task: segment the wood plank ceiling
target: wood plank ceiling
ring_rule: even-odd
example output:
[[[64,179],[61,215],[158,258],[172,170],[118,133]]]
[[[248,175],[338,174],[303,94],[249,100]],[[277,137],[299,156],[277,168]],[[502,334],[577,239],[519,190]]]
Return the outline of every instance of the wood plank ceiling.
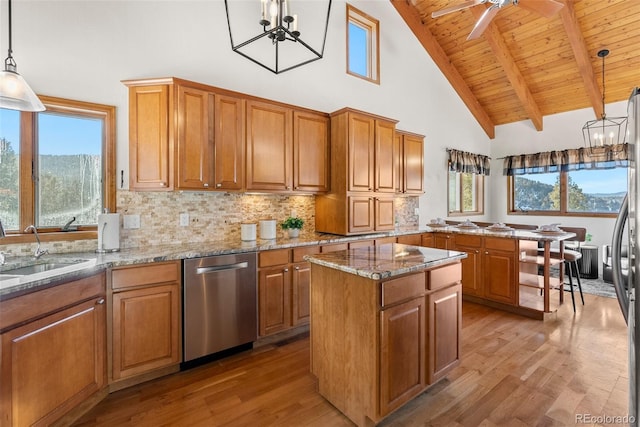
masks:
[[[500,9],[490,25],[480,38],[467,41],[467,37],[482,13],[490,4],[482,4],[435,18],[430,17],[432,12],[465,2],[462,0],[390,0],[425,49],[447,78],[489,137],[495,138],[495,126],[529,119],[537,130],[543,130],[543,116],[591,107],[596,119],[602,116],[602,59],[597,56],[598,51],[605,48],[611,51],[605,61],[605,100],[607,104],[628,99],[633,87],[640,85],[640,0],[557,0],[565,4],[560,12],[551,18],[546,18],[517,5],[509,4]]]

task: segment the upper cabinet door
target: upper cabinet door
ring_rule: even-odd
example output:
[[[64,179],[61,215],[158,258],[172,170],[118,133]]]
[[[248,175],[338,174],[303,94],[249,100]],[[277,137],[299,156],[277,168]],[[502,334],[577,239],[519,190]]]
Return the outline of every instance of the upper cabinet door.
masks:
[[[172,189],[172,183],[170,179],[170,154],[169,133],[170,86],[165,85],[151,85],[147,86],[129,87],[129,101],[130,123],[129,137],[130,149],[130,189],[135,190],[167,190]]]
[[[292,109],[276,105],[254,101],[248,101],[247,107],[246,176],[247,176],[246,189],[253,190],[292,191],[292,121]]]
[[[214,95],[207,91],[178,85],[178,113],[177,162],[176,166],[177,174],[177,189],[207,189],[212,186],[213,166],[213,127]]]
[[[215,95],[215,122],[214,140],[215,188],[219,190],[242,190],[244,182],[245,113],[245,103],[243,99],[229,96]]]
[[[424,178],[424,138],[417,135],[404,135],[403,140],[403,146],[402,159],[403,169],[404,193],[413,194],[424,194],[423,186]]]
[[[327,115],[296,111],[293,116],[294,120],[294,158],[293,169],[294,191],[325,192],[329,190],[329,119]]]
[[[348,191],[363,191],[368,192],[374,190],[374,157],[375,135],[375,121],[372,117],[349,113],[348,138],[349,174]]]
[[[395,164],[397,157],[397,152],[395,149],[395,124],[379,120],[376,120],[375,133],[375,186],[374,190],[377,192],[383,192],[396,193],[396,169]]]

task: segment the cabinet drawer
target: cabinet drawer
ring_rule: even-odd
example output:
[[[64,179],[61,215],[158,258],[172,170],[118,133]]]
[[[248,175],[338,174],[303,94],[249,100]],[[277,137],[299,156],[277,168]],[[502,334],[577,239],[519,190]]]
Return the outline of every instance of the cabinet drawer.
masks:
[[[384,238],[379,238],[374,240],[376,246],[389,243],[396,243],[396,237],[386,237]]]
[[[348,244],[349,248],[350,249],[374,246],[374,240],[358,240],[360,241],[351,242]]]
[[[405,244],[409,245],[420,246],[422,245],[422,235],[420,234],[411,234],[413,235],[408,235],[398,236],[397,239],[397,243]],[[432,239],[430,236],[428,237]]]
[[[348,249],[348,244],[346,243],[339,243],[335,244],[323,245],[321,247],[321,253],[325,253],[337,251],[344,250]]]
[[[112,289],[117,289],[171,282],[179,282],[181,269],[180,266],[180,261],[172,261],[174,262],[147,264],[131,267],[119,268],[113,269],[111,273],[112,283]]]
[[[460,245],[474,247],[481,247],[482,245],[482,237],[480,236],[468,235],[462,234],[458,234],[455,239],[456,245]]]
[[[278,265],[287,264],[290,262],[290,249],[281,249],[277,250],[272,250],[261,252],[259,254],[259,268]]]
[[[293,262],[304,262],[304,256],[307,255],[316,254],[320,253],[320,245],[309,246],[296,248],[293,249]]]
[[[458,261],[457,263],[434,269],[426,272],[426,285],[428,290],[433,290],[443,288],[451,285],[460,282],[462,278],[462,264]]]
[[[517,239],[499,238],[485,238],[485,249],[492,249],[508,251],[515,251],[516,247]]]
[[[400,302],[420,296],[424,293],[424,273],[420,273],[386,281],[381,284],[381,305],[384,307]]]

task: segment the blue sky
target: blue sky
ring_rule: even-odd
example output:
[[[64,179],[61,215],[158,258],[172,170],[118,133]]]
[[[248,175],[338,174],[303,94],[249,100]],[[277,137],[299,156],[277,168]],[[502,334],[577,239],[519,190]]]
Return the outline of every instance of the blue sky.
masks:
[[[586,193],[613,193],[627,190],[627,168],[615,168],[595,171],[591,170],[571,171],[570,175],[573,181]],[[556,173],[550,173],[548,174],[541,174],[529,175],[526,177],[546,184],[554,185],[558,174]]]
[[[72,118],[62,115],[44,112],[39,114],[40,154],[89,154],[93,155],[101,154],[102,136],[102,120],[86,118]],[[16,151],[19,140],[19,111],[0,109],[0,136],[9,140]]]

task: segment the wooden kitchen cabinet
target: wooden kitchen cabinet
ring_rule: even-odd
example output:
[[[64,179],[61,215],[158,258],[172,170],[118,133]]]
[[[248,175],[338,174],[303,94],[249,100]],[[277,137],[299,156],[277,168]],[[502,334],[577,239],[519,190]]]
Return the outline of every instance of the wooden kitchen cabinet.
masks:
[[[397,243],[410,245],[417,246],[426,246],[421,242],[423,241],[422,236],[422,234],[410,234],[408,235],[402,235],[397,237]]]
[[[177,85],[177,112],[178,116],[177,137],[176,189],[205,189],[213,185],[214,180],[213,173],[214,142],[213,127],[214,105],[214,94],[208,91],[183,85]]]
[[[173,189],[173,158],[172,154],[173,146],[171,111],[173,103],[173,92],[170,85],[164,84],[150,84],[146,85],[129,87],[129,128],[130,190],[152,190],[159,191]]]
[[[482,236],[470,236],[461,234],[456,237],[455,246],[455,250],[467,253],[467,258],[462,260],[462,288],[465,295],[474,295],[479,297],[483,296],[482,258],[483,245]]]
[[[395,161],[397,156],[395,141],[395,125],[396,121],[347,108],[331,114],[331,176],[330,193],[316,197],[316,231],[342,235],[361,234],[376,231],[387,231],[395,228],[393,195],[396,187]]]
[[[247,101],[247,110],[246,163],[246,174],[247,178],[246,185],[246,190],[266,190],[284,192],[292,190],[293,146],[293,110],[289,108],[270,103],[257,101]]]
[[[433,247],[440,249],[453,250],[455,245],[455,240],[456,236],[452,233],[442,232],[432,232],[433,242]]]
[[[484,238],[484,251],[482,263],[483,279],[483,292],[484,298],[514,306],[518,304],[518,290],[517,239]]]
[[[461,267],[458,261],[434,268],[384,280],[376,280],[313,263],[311,268],[314,279],[311,301],[311,314],[314,327],[311,331],[311,370],[318,380],[318,392],[357,425],[374,425],[398,408],[421,393],[431,384],[444,376],[460,363],[461,309]]]
[[[69,421],[76,417],[71,414],[84,403],[92,400],[96,403],[106,395],[106,346],[105,279],[104,272],[96,275],[0,302],[3,320],[0,357],[0,425],[9,426],[51,425],[64,417]]]
[[[243,189],[244,163],[244,100],[221,89],[174,78],[124,81],[129,88],[130,189],[135,190],[157,191],[176,190],[214,190],[235,191]]]
[[[432,384],[441,379],[456,366],[460,363],[461,355],[462,301],[462,286],[456,282],[450,286],[426,295],[426,311],[428,315],[428,343],[427,383]]]
[[[396,157],[396,193],[407,195],[419,195],[424,193],[423,187],[424,183],[424,136],[402,131],[396,131],[395,136],[396,151],[398,154]]]
[[[279,249],[260,252],[258,256],[258,292],[259,336],[265,336],[286,330],[309,322],[310,302],[310,264],[302,258],[308,254],[319,253],[322,248],[318,245],[287,249]]]
[[[381,311],[380,316],[380,350],[380,413],[386,414],[399,407],[420,393],[426,386],[425,365],[426,355],[425,336],[426,314],[425,297],[420,297]]]
[[[314,113],[294,110],[293,115],[293,191],[321,193],[329,191],[329,166],[330,162],[329,117],[325,114]]]
[[[110,314],[111,324],[109,337],[112,356],[110,362],[110,382],[112,390],[131,385],[178,369],[181,361],[181,261],[171,261],[125,267],[118,267],[110,270],[111,282],[111,293]]]
[[[215,98],[214,131],[214,160],[215,190],[238,191],[244,189],[245,133],[245,100],[235,96],[216,94]]]

